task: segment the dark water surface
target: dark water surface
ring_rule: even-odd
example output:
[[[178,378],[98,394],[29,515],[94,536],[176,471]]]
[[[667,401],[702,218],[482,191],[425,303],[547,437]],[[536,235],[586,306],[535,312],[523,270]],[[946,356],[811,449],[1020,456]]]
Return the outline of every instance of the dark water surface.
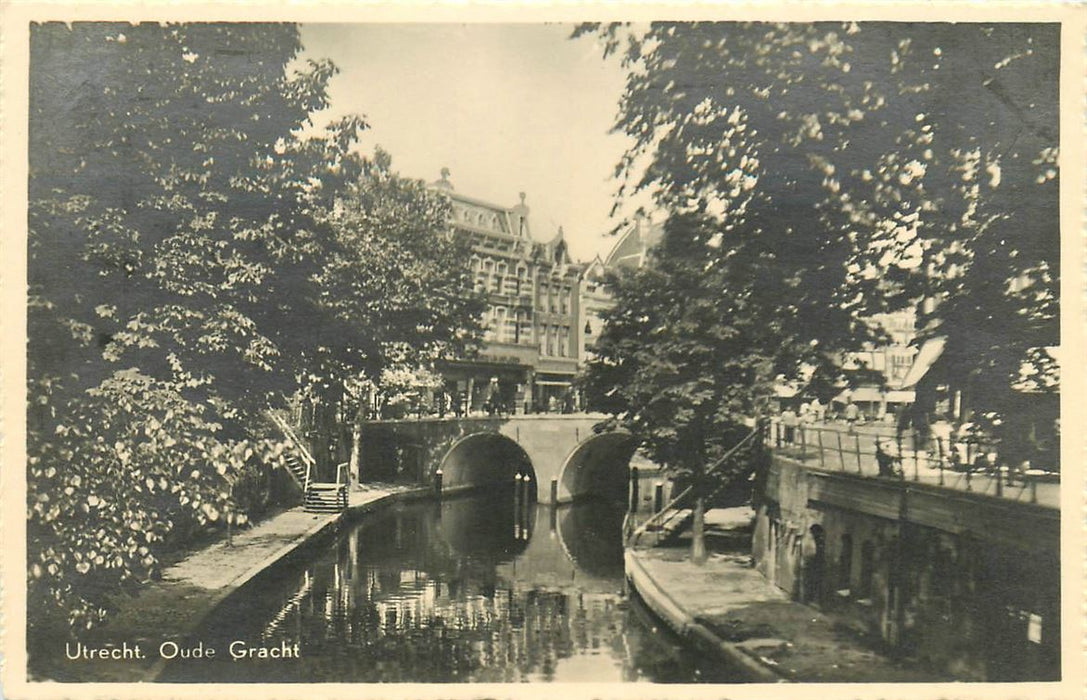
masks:
[[[284,568],[271,580],[257,583],[229,600],[191,641],[218,650],[215,659],[173,660],[160,680],[187,682],[469,682],[580,681],[728,682],[724,670],[682,648],[674,636],[659,629],[639,601],[625,597],[621,537],[622,509],[608,503],[591,502],[559,507],[517,505],[511,495],[495,493],[437,503],[403,504],[370,515],[309,555],[309,559]],[[297,649],[299,658],[232,660],[231,643],[238,649]]]

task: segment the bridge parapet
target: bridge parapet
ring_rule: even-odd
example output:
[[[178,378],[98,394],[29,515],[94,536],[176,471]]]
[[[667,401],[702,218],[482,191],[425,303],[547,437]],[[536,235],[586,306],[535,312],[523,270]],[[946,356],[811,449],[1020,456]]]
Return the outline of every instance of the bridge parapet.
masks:
[[[590,492],[626,491],[630,458],[634,451],[633,440],[623,433],[596,433],[593,428],[607,416],[601,414],[540,414],[507,416],[482,416],[374,421],[364,424],[361,436],[361,471],[364,479],[432,483],[439,467],[443,470],[443,487],[450,489],[474,487],[512,477],[514,473],[529,473],[535,483],[538,500],[542,502],[565,502]]]

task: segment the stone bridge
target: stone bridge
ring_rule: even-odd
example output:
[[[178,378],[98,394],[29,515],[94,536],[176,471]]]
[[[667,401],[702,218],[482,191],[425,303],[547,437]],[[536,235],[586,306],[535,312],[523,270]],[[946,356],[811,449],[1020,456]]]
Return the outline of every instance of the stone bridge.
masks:
[[[605,416],[589,414],[542,414],[535,415],[375,421],[364,424],[361,435],[360,470],[363,481],[394,481],[433,484],[440,469],[442,476],[442,492],[448,493],[512,483],[517,475],[527,475],[531,493],[541,503],[560,503],[591,495],[626,500],[635,446],[632,436],[622,431],[595,433],[593,429]],[[655,468],[641,470],[643,478],[655,478]]]

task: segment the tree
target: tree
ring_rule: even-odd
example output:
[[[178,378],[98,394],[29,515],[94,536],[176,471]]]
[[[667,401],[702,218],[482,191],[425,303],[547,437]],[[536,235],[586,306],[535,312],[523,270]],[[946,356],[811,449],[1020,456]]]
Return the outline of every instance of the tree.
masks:
[[[814,359],[811,346],[787,342],[789,330],[765,321],[755,307],[764,303],[753,291],[760,270],[746,270],[748,287],[741,287],[731,263],[721,260],[719,248],[711,244],[717,225],[705,215],[679,214],[666,221],[663,238],[645,267],[613,276],[609,282],[616,305],[604,315],[605,323],[582,381],[589,407],[613,414],[611,426],[629,429],[652,459],[666,466],[679,481],[696,488],[694,560],[702,559],[700,526],[705,494],[738,476],[730,470],[710,478],[707,470],[752,430],[751,417],[761,412],[760,397],[764,397],[775,377],[804,358]],[[746,452],[740,459],[754,457]]]
[[[235,484],[273,458],[274,446],[251,438],[240,407],[257,403],[272,387],[289,385],[290,371],[268,329],[292,309],[303,265],[313,268],[311,208],[319,195],[312,183],[332,162],[317,144],[300,144],[292,135],[323,102],[332,64],[316,63],[289,76],[284,69],[300,49],[296,27],[288,25],[177,25],[102,23],[48,24],[32,27],[30,87],[28,466],[29,567],[31,598],[39,614],[64,611],[72,624],[91,625],[105,614],[110,596],[156,574],[160,552],[191,522],[197,526],[219,522],[239,504]],[[333,128],[330,140],[343,143],[361,124],[346,122]],[[268,289],[287,293],[268,302]]]
[[[333,64],[322,60],[293,68],[301,47],[296,26],[273,24],[207,24],[47,23],[31,30],[29,231],[28,472],[29,584],[36,613],[64,612],[72,624],[89,625],[102,618],[113,595],[157,574],[161,552],[192,528],[245,519],[245,484],[282,458],[283,443],[266,440],[253,414],[300,388],[332,386],[357,376],[376,376],[404,344],[434,355],[472,342],[472,300],[452,298],[463,283],[440,197],[391,173],[385,153],[367,160],[353,149],[366,121],[358,117],[343,118],[315,137],[302,136],[313,112],[325,106]]]
[[[620,198],[630,191],[651,188],[660,207],[672,215],[695,213],[706,223],[702,241],[718,253],[690,274],[723,275],[725,298],[745,300],[728,318],[748,315],[777,330],[753,357],[774,357],[767,369],[792,374],[786,363],[805,358],[805,344],[823,354],[848,349],[867,339],[863,318],[882,311],[920,306],[923,332],[946,335],[948,360],[975,385],[980,409],[1005,413],[1017,393],[1013,385],[1025,360],[1038,357],[1037,349],[1057,342],[1058,233],[1056,195],[1058,40],[1054,25],[655,23],[646,29],[585,25],[574,34],[600,37],[606,56],[620,51],[629,75],[615,128],[634,140],[617,168]],[[746,390],[760,390],[753,377]]]
[[[381,393],[394,393],[403,388],[396,379],[405,372],[429,375],[438,360],[464,355],[475,348],[482,333],[483,295],[475,290],[471,270],[464,263],[470,254],[468,241],[451,236],[449,197],[428,189],[422,181],[404,178],[393,172],[391,156],[379,148],[372,159],[358,159],[359,176],[343,188],[321,219],[332,235],[320,270],[312,275],[315,291],[313,312],[293,334],[295,351],[308,359],[308,373],[303,389],[319,406],[313,427],[316,441],[326,443],[339,431],[340,416],[352,421],[350,471],[358,478],[361,425],[367,414],[362,394],[348,389],[354,385],[373,387]]]
[[[815,366],[815,377],[834,376],[827,359],[878,337],[864,320],[877,312],[921,306],[922,333],[946,335],[949,361],[977,387],[978,406],[998,417],[1013,404],[1020,365],[1057,338],[1056,107],[1057,29],[1046,25],[655,23],[647,27],[582,25],[574,36],[593,35],[602,42],[605,57],[619,52],[628,76],[615,128],[633,140],[616,169],[619,203],[627,193],[648,189],[669,218],[661,248],[646,269],[616,283],[616,302],[587,377],[591,405],[613,413],[667,466],[696,472],[720,446],[719,437],[742,416],[754,415],[776,376],[790,381]]]

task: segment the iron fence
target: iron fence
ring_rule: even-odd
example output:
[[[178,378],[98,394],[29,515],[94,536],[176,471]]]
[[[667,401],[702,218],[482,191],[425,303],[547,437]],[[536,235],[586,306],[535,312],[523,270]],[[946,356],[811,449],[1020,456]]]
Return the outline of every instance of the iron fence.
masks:
[[[893,426],[813,425],[809,424],[787,425],[776,419],[770,423],[770,443],[774,453],[826,471],[852,473],[864,477],[906,480],[940,487],[1059,508],[1059,472],[1008,463],[1003,457],[1000,444],[974,436],[930,435],[896,431]]]

